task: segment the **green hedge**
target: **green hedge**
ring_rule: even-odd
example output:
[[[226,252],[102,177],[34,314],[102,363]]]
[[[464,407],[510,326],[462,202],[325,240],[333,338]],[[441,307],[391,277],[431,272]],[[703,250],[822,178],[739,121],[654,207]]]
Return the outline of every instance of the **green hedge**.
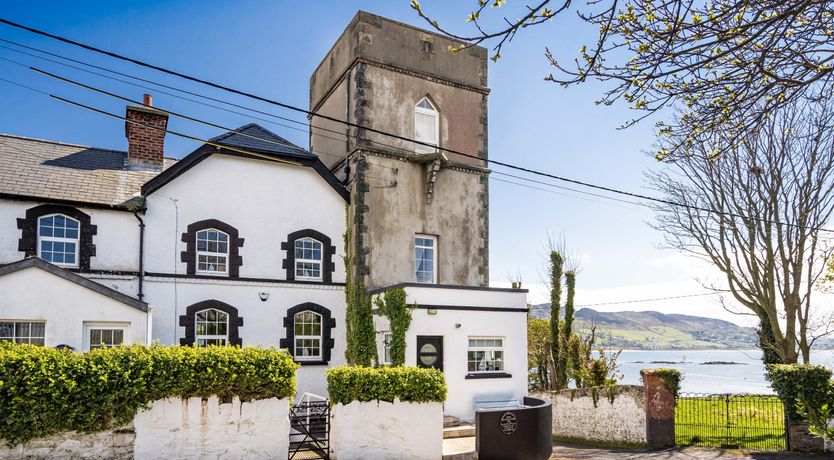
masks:
[[[372,401],[377,400],[392,401],[396,398],[408,402],[444,402],[447,394],[447,388],[443,374],[439,370],[413,367],[386,367],[376,368],[343,366],[327,370],[328,392],[332,403],[338,403],[347,404],[353,401]]]
[[[292,397],[295,393],[295,371],[297,366],[286,352],[265,348],[131,346],[95,350],[84,354],[31,345],[18,345],[0,342],[0,437],[12,445],[38,437],[65,431],[93,432],[128,423],[138,411],[154,400],[170,397],[207,397],[215,395],[226,401],[237,395],[242,400]]]
[[[772,387],[784,403],[788,417],[794,420],[801,420],[802,418],[797,411],[798,398],[802,396],[812,408],[820,408],[832,401],[832,371],[820,365],[800,364],[772,364],[768,366]]]

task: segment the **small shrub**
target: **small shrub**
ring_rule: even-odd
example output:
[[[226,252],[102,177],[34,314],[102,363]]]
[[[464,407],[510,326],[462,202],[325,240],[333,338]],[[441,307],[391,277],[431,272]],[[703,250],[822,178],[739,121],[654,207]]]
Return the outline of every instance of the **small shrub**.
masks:
[[[338,403],[347,404],[354,401],[393,401],[396,397],[405,402],[444,402],[447,394],[447,386],[442,372],[436,369],[409,367],[387,367],[375,368],[343,366],[327,370],[328,392],[332,403]]]
[[[298,366],[286,352],[264,348],[131,346],[95,350],[84,354],[31,345],[0,343],[0,438],[13,445],[35,438],[66,431],[95,432],[130,422],[136,413],[155,400],[171,397],[204,397],[217,396],[226,402],[236,396],[243,400],[292,397],[295,393],[295,371]]]
[[[819,409],[828,404],[832,399],[832,388],[831,383],[832,371],[820,365],[796,364],[770,364],[768,369],[772,386],[784,404],[789,419],[796,421],[804,419],[797,410],[799,399],[803,398],[803,404],[813,409]]]

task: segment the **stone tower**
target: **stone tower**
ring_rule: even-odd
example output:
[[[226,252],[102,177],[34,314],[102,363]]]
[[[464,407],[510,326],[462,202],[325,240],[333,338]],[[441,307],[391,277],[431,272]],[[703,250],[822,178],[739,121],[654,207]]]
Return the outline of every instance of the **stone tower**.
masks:
[[[351,233],[355,273],[364,276],[365,286],[371,290],[409,281],[464,286],[488,286],[488,205],[487,132],[487,50],[478,46],[453,54],[447,48],[459,44],[441,35],[361,11],[353,19],[313,73],[310,83],[310,111],[361,126],[357,128],[311,116],[311,149],[350,187],[352,200],[347,222]],[[395,134],[479,157],[471,158],[377,133],[364,128]]]

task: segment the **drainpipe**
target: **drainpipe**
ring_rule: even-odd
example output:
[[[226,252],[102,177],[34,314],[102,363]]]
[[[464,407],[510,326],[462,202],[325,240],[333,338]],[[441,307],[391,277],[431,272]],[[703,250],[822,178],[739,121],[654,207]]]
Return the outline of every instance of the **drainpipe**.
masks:
[[[143,300],[144,295],[143,290],[144,268],[144,259],[143,255],[144,251],[144,240],[145,224],[143,220],[139,215],[140,210],[138,210],[133,213],[139,223],[139,264],[138,287],[138,292],[137,296],[140,301]]]

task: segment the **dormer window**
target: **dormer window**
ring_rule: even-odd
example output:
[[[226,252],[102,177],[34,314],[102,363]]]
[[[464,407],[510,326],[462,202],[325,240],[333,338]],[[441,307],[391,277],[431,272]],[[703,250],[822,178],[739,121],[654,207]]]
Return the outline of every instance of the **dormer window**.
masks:
[[[224,275],[228,273],[229,238],[228,234],[213,228],[200,231],[196,233],[197,259],[197,273],[216,275]]]
[[[54,214],[38,218],[38,256],[46,261],[56,265],[75,268],[79,267],[79,233],[80,225],[79,221],[61,214]]]
[[[322,243],[314,239],[305,237],[306,238],[297,239],[294,244],[295,276],[295,280],[322,281]]]
[[[439,145],[439,114],[435,107],[426,96],[415,105],[415,129],[414,140],[435,146]],[[420,153],[434,153],[437,149],[429,146],[415,143],[415,152]]]

